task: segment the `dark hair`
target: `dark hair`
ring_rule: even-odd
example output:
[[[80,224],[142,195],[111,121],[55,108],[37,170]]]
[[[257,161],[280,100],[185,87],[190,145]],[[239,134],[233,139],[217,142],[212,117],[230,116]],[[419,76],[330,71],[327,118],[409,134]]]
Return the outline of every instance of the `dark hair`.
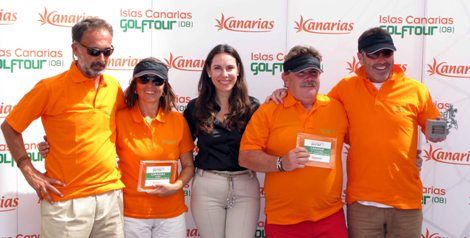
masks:
[[[227,53],[236,59],[239,75],[230,95],[229,102],[230,110],[224,122],[226,127],[230,130],[236,130],[241,132],[245,128],[247,121],[242,119],[252,113],[253,109],[252,109],[248,93],[243,65],[240,57],[237,51],[231,46],[224,44],[220,44],[213,48],[209,53],[205,61],[198,84],[198,97],[195,103],[195,123],[197,126],[196,130],[199,132],[212,133],[214,121],[217,113],[220,109],[216,102],[216,89],[207,71],[211,66],[213,58],[218,54],[223,53]]]
[[[92,18],[87,18],[82,20],[74,25],[72,28],[72,40],[76,42],[80,42],[85,32],[90,29],[97,30],[103,30],[101,29],[107,30],[113,37],[113,29],[111,25],[107,22],[104,20],[99,18],[91,17]]]
[[[164,85],[162,95],[159,101],[159,107],[166,112],[171,111],[171,107],[176,108],[176,96],[171,86],[168,81],[169,80],[164,80]],[[136,86],[137,82],[136,78],[133,78],[129,86],[125,91],[125,98],[126,104],[129,109],[134,107],[138,99],[138,95],[136,92]],[[145,58],[140,61],[148,61],[152,60],[159,64],[163,65],[167,70],[168,68],[163,62],[155,58],[149,57],[151,58]]]

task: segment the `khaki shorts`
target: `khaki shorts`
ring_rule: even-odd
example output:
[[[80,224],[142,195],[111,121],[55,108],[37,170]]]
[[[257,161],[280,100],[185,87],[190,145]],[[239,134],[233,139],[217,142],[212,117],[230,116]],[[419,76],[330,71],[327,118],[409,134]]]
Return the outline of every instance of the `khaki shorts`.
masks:
[[[397,237],[410,238],[421,238],[421,229],[423,217],[422,210],[417,209],[413,210],[407,210],[391,208],[382,208],[371,206],[367,206],[356,202],[348,206],[347,215],[349,238],[373,238],[378,237],[393,238]]]
[[[123,202],[121,190],[115,190],[101,194],[51,203],[44,200],[41,203],[41,237],[45,238],[52,237],[91,237],[95,238],[104,237],[124,237],[123,226]]]

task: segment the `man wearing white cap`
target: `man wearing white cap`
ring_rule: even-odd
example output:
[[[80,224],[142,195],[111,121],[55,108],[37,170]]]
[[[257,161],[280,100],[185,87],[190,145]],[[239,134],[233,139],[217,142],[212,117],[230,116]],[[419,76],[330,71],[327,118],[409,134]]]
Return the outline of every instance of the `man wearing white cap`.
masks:
[[[346,193],[348,208],[348,228],[350,237],[420,237],[421,233],[422,217],[421,203],[422,195],[422,187],[416,162],[417,154],[418,124],[425,133],[426,120],[439,118],[440,114],[434,105],[429,92],[423,84],[413,79],[406,77],[400,65],[394,65],[394,53],[396,49],[389,33],[383,29],[376,27],[365,31],[358,39],[358,51],[357,55],[362,66],[352,75],[344,78],[332,89],[328,95],[340,101],[343,105],[347,113],[350,125],[348,135],[350,146],[347,162],[348,177]]]

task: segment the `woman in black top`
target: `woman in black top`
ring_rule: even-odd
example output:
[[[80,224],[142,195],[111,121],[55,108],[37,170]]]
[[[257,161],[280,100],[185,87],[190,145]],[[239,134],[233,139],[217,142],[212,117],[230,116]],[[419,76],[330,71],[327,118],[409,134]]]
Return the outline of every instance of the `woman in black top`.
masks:
[[[192,183],[191,206],[192,214],[202,238],[221,237],[231,238],[238,237],[242,238],[254,237],[259,215],[259,183],[255,173],[239,166],[238,159],[240,141],[245,127],[254,111],[258,108],[259,104],[255,98],[249,97],[242,63],[239,55],[235,49],[228,45],[218,45],[208,54],[198,85],[198,98],[191,100],[184,113],[193,137],[197,141],[198,153],[195,158],[196,174]]]

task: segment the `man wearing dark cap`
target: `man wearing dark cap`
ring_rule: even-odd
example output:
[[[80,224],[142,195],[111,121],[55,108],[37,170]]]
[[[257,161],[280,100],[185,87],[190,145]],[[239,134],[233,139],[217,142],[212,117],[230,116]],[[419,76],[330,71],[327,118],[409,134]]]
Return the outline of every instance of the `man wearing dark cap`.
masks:
[[[420,237],[422,220],[421,202],[422,196],[422,185],[416,165],[418,133],[418,124],[425,133],[426,120],[439,118],[440,114],[434,105],[427,89],[423,84],[406,76],[399,65],[394,65],[394,53],[396,49],[389,33],[377,26],[366,31],[359,37],[357,55],[362,66],[351,76],[344,78],[330,91],[329,96],[341,102],[346,110],[349,121],[348,139],[350,146],[347,161],[347,181],[346,198],[348,206],[348,228],[350,237]]]
[[[255,112],[247,126],[241,141],[239,159],[240,165],[254,171],[266,173],[265,182],[265,205],[266,223],[265,229],[267,237],[285,238],[338,237],[347,237],[341,194],[342,178],[341,153],[342,143],[348,127],[346,115],[340,103],[324,95],[318,94],[320,84],[321,64],[321,56],[319,52],[311,47],[295,46],[290,50],[285,59],[282,78],[287,88],[287,95],[282,104],[271,102],[264,104]],[[311,158],[311,153],[303,145],[299,146],[297,142],[299,133],[314,137],[310,142],[321,145],[318,149],[324,153],[325,162],[332,166],[327,167],[318,167],[308,164]],[[333,144],[333,140],[337,149],[331,149]]]
[[[87,18],[72,26],[72,42],[71,47],[76,60],[72,62],[68,70],[58,75],[39,81],[32,90],[22,98],[2,124],[2,130],[11,153],[26,180],[36,192],[41,202],[41,237],[123,237],[123,210],[121,190],[124,186],[120,179],[120,174],[117,168],[115,141],[116,137],[115,124],[115,115],[117,110],[125,106],[122,91],[116,79],[103,74],[109,58],[114,49],[112,45],[113,30],[110,24],[100,18]],[[30,123],[40,117],[51,148],[45,162],[45,174],[35,168],[24,147],[22,133]]]

